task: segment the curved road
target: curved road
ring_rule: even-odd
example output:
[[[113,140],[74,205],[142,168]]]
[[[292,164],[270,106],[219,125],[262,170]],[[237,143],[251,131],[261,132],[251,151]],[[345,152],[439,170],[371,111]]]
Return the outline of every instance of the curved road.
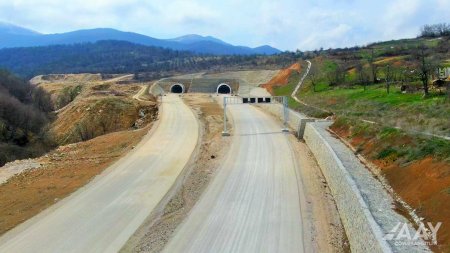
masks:
[[[175,95],[169,95],[163,98],[162,107],[162,114],[159,124],[153,133],[149,133],[133,151],[120,160],[89,184],[62,201],[4,235],[0,240],[0,252],[12,252],[16,253],[29,252],[117,252],[141,224],[167,192],[188,161],[198,141],[198,123],[192,111]]]
[[[245,104],[238,105],[227,105],[233,119],[234,125],[233,141],[229,152],[217,174],[189,215],[175,233],[163,251],[168,253],[185,252],[199,253],[204,252],[258,252],[309,252],[307,245],[303,245],[303,231],[301,210],[303,201],[302,188],[298,173],[299,168],[287,135],[281,132],[281,126],[274,119],[255,107]]]

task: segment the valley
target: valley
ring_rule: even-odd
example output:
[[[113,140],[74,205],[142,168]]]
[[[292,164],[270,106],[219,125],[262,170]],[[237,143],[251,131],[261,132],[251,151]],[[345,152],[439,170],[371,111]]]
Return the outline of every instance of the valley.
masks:
[[[237,46],[215,37],[192,34],[172,37],[170,30],[150,38],[142,27],[138,33],[109,28],[79,29],[72,32],[44,33],[7,23],[0,23],[0,125],[0,252],[119,252],[123,253],[164,252],[339,252],[450,252],[450,36],[450,23],[423,25],[416,37],[324,49],[324,45],[341,45],[340,34],[362,34],[351,27],[339,26],[340,31],[312,31],[297,44],[318,49],[292,49],[283,51],[260,43],[262,38],[276,45],[295,42],[291,34],[300,35],[304,30],[284,29],[301,21],[283,23],[272,19],[260,20],[266,33],[242,25],[247,34],[238,36],[213,22],[223,18],[207,16],[206,5],[194,7],[210,21],[192,20],[181,15],[162,21],[157,25],[188,23],[195,27],[212,26],[237,44],[245,39],[250,46]],[[347,41],[367,41],[355,36],[345,36]],[[262,5],[264,10],[277,10],[276,5]],[[364,29],[364,39],[374,35]],[[190,2],[182,10],[189,10]]]

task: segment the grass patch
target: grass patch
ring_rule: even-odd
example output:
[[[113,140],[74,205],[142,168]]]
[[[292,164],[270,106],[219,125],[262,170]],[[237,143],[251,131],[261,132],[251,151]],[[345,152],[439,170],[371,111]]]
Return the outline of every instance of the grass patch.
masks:
[[[408,150],[408,156],[409,160],[415,160],[423,158],[429,156],[439,159],[450,161],[450,141],[439,138],[433,137],[431,138],[418,138],[417,143],[416,141],[416,146]]]
[[[360,86],[355,86],[350,88],[336,87],[331,87],[322,81],[316,88],[316,92],[312,91],[311,85],[304,87],[300,93],[300,98],[308,104],[330,111],[339,116],[353,117],[376,122],[385,126],[398,127],[413,132],[426,132],[450,137],[450,104],[445,95],[436,92],[425,98],[421,93],[409,94],[403,94],[398,87],[391,87],[391,93],[387,94],[386,90],[383,84],[379,85],[369,85],[366,90]]]
[[[427,157],[432,157],[436,160],[450,162],[450,141],[441,138],[424,136],[419,134],[411,134],[399,129],[388,127],[384,127],[377,124],[372,124],[364,122],[356,118],[338,117],[331,128],[337,132],[346,133],[346,138],[350,140],[363,138],[362,151],[367,155],[375,159],[384,159],[392,157],[395,161],[399,158],[399,164],[405,164],[414,161],[423,159]]]
[[[450,195],[450,187],[446,189],[445,188],[444,193],[446,193]]]
[[[303,113],[311,117],[316,118],[324,118],[334,115],[330,112],[329,112],[313,107],[302,104],[296,103],[299,104],[295,107],[291,107],[295,110]]]
[[[401,135],[401,131],[398,129],[390,127],[384,127],[381,131],[379,135],[380,139],[386,139],[400,137]]]
[[[287,96],[288,98],[288,105],[290,108],[294,108],[300,105],[299,104],[299,103],[292,98],[291,95],[298,83],[300,79],[300,75],[297,71],[293,71],[290,76],[287,85],[282,86],[274,87],[274,94],[277,96]]]
[[[393,156],[397,156],[399,155],[398,151],[394,148],[391,147],[387,147],[379,152],[376,158],[379,159],[383,159],[395,155]]]

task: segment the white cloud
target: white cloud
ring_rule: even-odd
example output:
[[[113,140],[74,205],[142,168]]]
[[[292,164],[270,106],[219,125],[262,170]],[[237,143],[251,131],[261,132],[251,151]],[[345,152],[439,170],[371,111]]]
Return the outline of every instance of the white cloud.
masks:
[[[384,37],[396,37],[405,33],[405,29],[413,29],[417,32],[419,28],[412,28],[407,25],[411,23],[411,19],[416,18],[421,6],[421,2],[418,0],[395,0],[387,7],[384,15],[382,16],[383,34]],[[408,32],[412,31],[407,31]]]
[[[63,32],[82,28],[109,27],[143,33],[155,37],[168,38],[193,33],[216,36],[231,43],[253,46],[268,44],[284,49],[294,50],[298,47],[302,50],[321,48],[353,46],[370,42],[417,35],[421,25],[428,23],[447,22],[450,5],[449,0],[380,0],[375,2],[367,0],[245,0],[192,0],[188,1],[184,0],[167,1],[161,0],[0,0],[0,18],[4,21],[24,26],[42,32]]]
[[[349,38],[349,34],[353,28],[346,24],[339,24],[339,25],[329,30],[324,30],[319,33],[311,33],[311,35],[304,40],[300,42],[298,47],[300,48],[319,49],[319,47],[327,48],[331,48],[340,47],[346,44],[350,43]]]

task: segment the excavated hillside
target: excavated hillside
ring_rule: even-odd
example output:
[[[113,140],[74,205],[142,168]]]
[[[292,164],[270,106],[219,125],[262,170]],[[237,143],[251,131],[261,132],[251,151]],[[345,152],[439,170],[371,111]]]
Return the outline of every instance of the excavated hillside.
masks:
[[[120,84],[123,80],[131,78],[131,76],[123,76],[111,79],[102,80],[100,75],[88,74],[81,74],[79,75],[51,75],[33,79],[33,83],[42,87],[50,93],[54,102],[58,108],[56,120],[51,124],[50,131],[58,144],[63,145],[91,139],[104,134],[140,127],[154,118],[157,110],[155,100],[150,98],[150,101],[137,100],[132,96],[142,89],[141,84]]]
[[[261,87],[267,89],[268,93],[274,94],[274,90],[273,92],[274,87],[278,87],[283,86],[288,84],[289,78],[293,72],[295,72],[300,73],[301,69],[301,65],[297,62],[285,69],[281,69],[270,81],[262,85]]]
[[[156,119],[158,110],[155,98],[146,93],[149,83],[132,83],[131,76],[114,76],[104,80],[100,75],[84,74],[77,75],[62,75],[40,76],[33,79],[31,83],[42,87],[52,94],[53,103],[65,102],[57,106],[56,119],[51,125],[48,133],[53,135],[60,147],[39,158],[10,162],[0,169],[0,234],[4,233],[62,199],[86,184],[129,151],[146,135]],[[132,84],[120,84],[127,80]]]

